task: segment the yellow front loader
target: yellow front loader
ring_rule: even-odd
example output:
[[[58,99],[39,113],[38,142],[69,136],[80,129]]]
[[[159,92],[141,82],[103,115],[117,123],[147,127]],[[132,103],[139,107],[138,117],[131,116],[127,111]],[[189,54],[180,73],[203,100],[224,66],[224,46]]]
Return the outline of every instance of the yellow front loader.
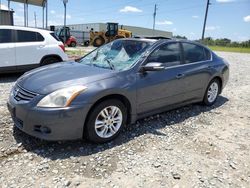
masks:
[[[131,38],[132,36],[132,32],[124,29],[118,29],[118,23],[107,23],[107,29],[106,31],[102,31],[96,32],[92,30],[90,32],[90,45],[93,45],[94,47],[98,47],[104,44],[112,41],[116,39],[123,38]]]

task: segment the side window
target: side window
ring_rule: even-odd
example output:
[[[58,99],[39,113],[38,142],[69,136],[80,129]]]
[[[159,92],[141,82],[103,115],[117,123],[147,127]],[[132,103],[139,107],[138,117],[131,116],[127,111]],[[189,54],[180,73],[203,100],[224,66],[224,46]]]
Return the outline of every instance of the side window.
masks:
[[[206,56],[206,60],[210,60],[211,58],[211,52],[205,48],[204,47],[204,51]]]
[[[170,44],[165,44],[161,46],[152,53],[148,58],[147,62],[158,62],[163,63],[167,66],[171,66],[178,65],[181,63],[181,56],[180,47],[179,43],[168,43]]]
[[[40,42],[44,41],[44,38],[41,34],[37,32],[36,34],[37,36],[37,40],[36,41]]]
[[[66,36],[70,36],[69,30],[66,30]]]
[[[60,41],[60,40],[56,35],[55,33],[50,33],[51,36],[58,41]]]
[[[9,43],[13,42],[12,37],[12,30],[8,29],[0,29],[0,43]]]
[[[184,52],[185,63],[191,63],[196,62],[203,61],[207,60],[207,57],[206,57],[204,48],[198,45],[194,44],[186,43],[182,43]]]
[[[35,42],[44,41],[44,39],[42,35],[40,33],[34,32],[29,31],[17,30],[17,42]]]

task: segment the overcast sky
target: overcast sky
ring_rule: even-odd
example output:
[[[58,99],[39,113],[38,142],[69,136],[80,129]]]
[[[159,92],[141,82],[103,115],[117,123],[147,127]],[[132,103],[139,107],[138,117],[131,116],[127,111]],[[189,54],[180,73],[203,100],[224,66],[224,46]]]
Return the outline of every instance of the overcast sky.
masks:
[[[120,24],[138,26],[152,28],[153,22],[153,14],[154,4],[157,4],[156,29],[171,31],[176,35],[184,35],[191,39],[197,39],[201,38],[202,27],[204,18],[206,4],[206,0],[104,0],[93,0],[69,0],[67,12],[67,24],[74,24],[100,22],[107,22],[112,21]],[[211,0],[211,5],[209,9],[206,32],[206,37],[210,36],[214,38],[229,38],[235,41],[250,40],[250,0]],[[63,14],[64,8],[61,0],[48,0],[49,25],[63,25]],[[23,25],[23,4],[11,2],[11,7],[15,12],[14,19],[15,25]],[[41,27],[42,23],[42,8],[34,6],[29,6],[29,26],[34,26],[34,12],[36,12],[38,25]],[[7,0],[1,0],[2,3],[1,8],[7,8]]]

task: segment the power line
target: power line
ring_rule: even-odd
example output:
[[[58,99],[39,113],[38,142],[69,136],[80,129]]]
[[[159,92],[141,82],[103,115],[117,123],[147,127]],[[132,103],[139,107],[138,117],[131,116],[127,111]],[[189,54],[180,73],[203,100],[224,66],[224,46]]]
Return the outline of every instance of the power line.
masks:
[[[210,3],[210,0],[207,0],[206,10],[205,15],[203,27],[202,36],[202,40],[204,40],[205,31],[206,27],[206,23],[207,19],[208,11]]]

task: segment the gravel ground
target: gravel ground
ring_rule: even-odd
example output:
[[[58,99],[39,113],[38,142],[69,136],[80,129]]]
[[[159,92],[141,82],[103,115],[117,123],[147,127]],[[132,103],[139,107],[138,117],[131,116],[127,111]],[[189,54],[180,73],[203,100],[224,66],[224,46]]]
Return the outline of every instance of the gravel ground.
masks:
[[[231,70],[229,83],[215,105],[211,107],[205,107],[197,104],[188,106],[141,120],[125,129],[119,138],[112,142],[101,145],[90,144],[85,141],[63,142],[48,142],[39,140],[26,135],[13,127],[13,123],[7,110],[6,103],[9,91],[14,82],[19,75],[0,76],[0,187],[103,187],[220,187],[250,187],[250,68],[250,54],[245,54],[218,52],[218,54],[229,61]]]

